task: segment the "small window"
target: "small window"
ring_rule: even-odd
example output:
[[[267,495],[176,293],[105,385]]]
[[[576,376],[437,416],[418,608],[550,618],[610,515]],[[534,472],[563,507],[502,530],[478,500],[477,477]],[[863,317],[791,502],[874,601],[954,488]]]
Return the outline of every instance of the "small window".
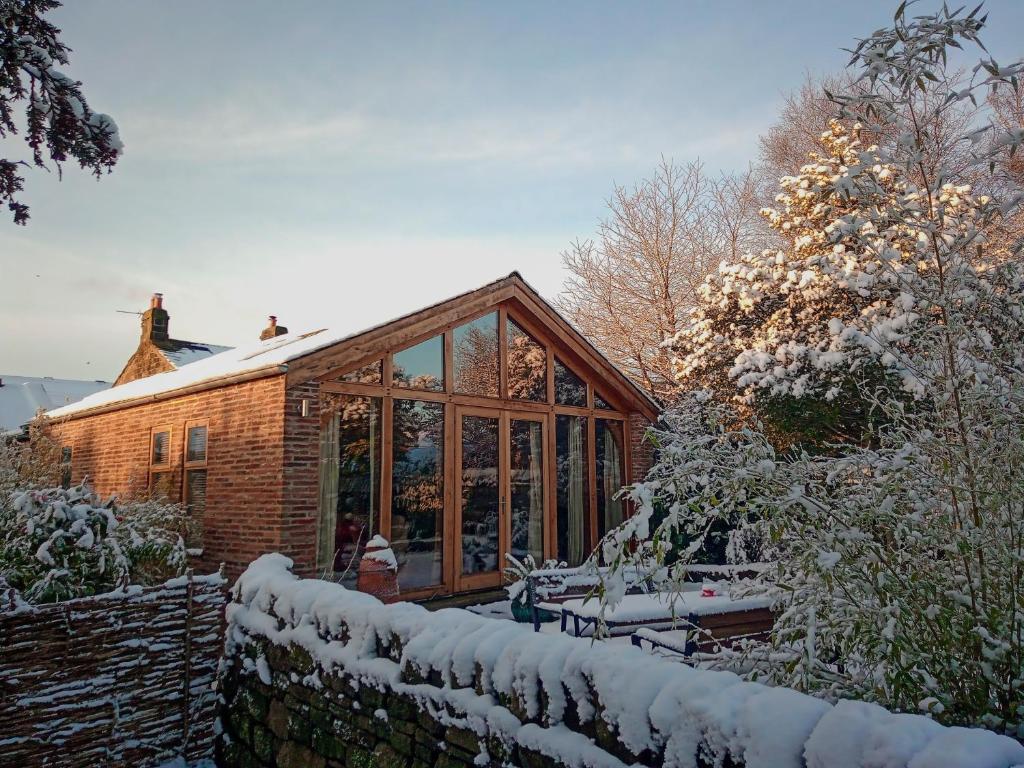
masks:
[[[186,451],[186,463],[201,462],[205,463],[206,459],[207,445],[207,427],[204,425],[190,427],[187,432]]]
[[[586,383],[556,357],[554,364],[555,390],[555,400],[557,404],[582,407],[586,407]]]
[[[545,348],[509,317],[507,323],[508,385],[510,398],[542,402],[547,401],[547,358]]]
[[[598,393],[595,390],[594,399],[594,406],[596,409],[609,410],[614,410],[610,404]]]
[[[164,431],[154,431],[152,435],[151,465],[155,467],[169,464],[170,430]]]
[[[151,496],[169,498],[172,491],[171,484],[171,461],[170,456],[171,434],[170,428],[162,427],[151,430],[150,447],[149,490]]]
[[[188,426],[186,430],[184,484],[182,497],[185,504],[193,515],[200,516],[205,512],[206,506],[208,439],[208,428],[206,424]]]
[[[378,360],[345,374],[338,378],[341,381],[352,383],[359,383],[377,385],[382,385],[382,361]]]
[[[444,391],[444,335],[437,335],[412,347],[393,353],[393,385],[423,390]]]
[[[494,312],[454,328],[453,334],[454,388],[456,392],[467,394],[497,397],[499,386],[498,314]]]
[[[72,462],[73,450],[71,446],[64,446],[61,450],[60,470],[61,474],[61,487],[66,489],[70,488],[72,480]]]

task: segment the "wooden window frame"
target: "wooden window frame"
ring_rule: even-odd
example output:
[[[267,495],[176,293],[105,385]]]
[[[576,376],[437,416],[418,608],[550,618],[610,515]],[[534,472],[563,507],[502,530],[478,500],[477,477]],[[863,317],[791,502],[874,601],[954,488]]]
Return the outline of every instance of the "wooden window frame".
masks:
[[[188,495],[188,472],[195,470],[208,471],[210,430],[208,420],[190,420],[185,422],[183,430],[182,463],[182,482],[181,495],[182,502],[187,508],[190,502]],[[205,428],[206,432],[206,444],[203,461],[188,461],[188,454],[189,432],[193,429],[200,427]]]

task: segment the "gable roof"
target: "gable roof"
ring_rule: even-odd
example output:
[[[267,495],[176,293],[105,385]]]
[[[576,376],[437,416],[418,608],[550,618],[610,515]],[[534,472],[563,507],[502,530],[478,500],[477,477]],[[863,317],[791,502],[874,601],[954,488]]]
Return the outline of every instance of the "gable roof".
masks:
[[[212,388],[264,376],[292,372],[294,366],[314,379],[317,374],[311,355],[344,342],[350,342],[442,310],[456,311],[475,299],[518,294],[536,304],[548,322],[558,325],[584,348],[607,375],[615,377],[621,386],[628,389],[648,415],[657,413],[661,407],[618,369],[516,272],[509,275],[477,288],[440,301],[418,310],[355,332],[334,328],[324,328],[301,333],[291,333],[231,349],[194,362],[175,370],[135,380],[92,395],[78,402],[50,411],[47,415],[53,418],[77,416],[95,410],[126,406],[202,389]]]
[[[51,377],[34,377],[0,374],[0,434],[19,431],[21,427],[32,420],[40,409],[47,411],[79,400],[87,396],[111,387],[111,382],[99,381],[56,379]]]

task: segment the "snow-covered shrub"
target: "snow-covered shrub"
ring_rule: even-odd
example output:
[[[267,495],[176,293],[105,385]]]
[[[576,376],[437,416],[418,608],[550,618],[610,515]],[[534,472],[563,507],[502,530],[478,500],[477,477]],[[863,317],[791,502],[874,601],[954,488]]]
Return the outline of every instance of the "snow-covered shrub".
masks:
[[[783,181],[782,209],[771,214],[775,227],[796,233],[791,251],[750,257],[707,283],[695,325],[675,339],[684,383],[709,360],[725,377],[714,382],[717,391],[736,394],[739,407],[775,418],[783,404],[790,414],[833,407],[837,420],[826,423],[834,440],[812,454],[800,445],[781,457],[749,411],[743,424],[720,405],[686,406],[668,415],[660,462],[647,481],[629,490],[639,513],[604,541],[605,557],[623,567],[641,554],[666,561],[678,531],[698,537],[713,520],[724,519],[770,544],[779,563],[758,586],[776,596],[779,615],[770,647],[725,654],[746,675],[836,698],[862,698],[904,710],[920,710],[946,722],[982,725],[1024,736],[1024,458],[1024,267],[1019,256],[991,243],[985,233],[1021,205],[1019,188],[995,200],[949,182],[953,172],[921,163],[940,113],[984,88],[1016,88],[1024,63],[1003,67],[986,58],[967,87],[942,93],[926,115],[915,113],[913,93],[924,84],[952,82],[945,68],[948,48],[976,42],[984,17],[953,10],[907,20],[901,8],[891,29],[882,29],[857,46],[853,60],[862,70],[863,93],[834,97],[845,112],[877,132],[901,137],[890,148],[867,147],[837,125],[823,140],[832,157],[815,157],[800,175]],[[951,140],[975,148],[978,162],[987,163],[993,147],[1019,146],[1024,132],[1002,133],[984,125]]]
[[[8,498],[10,493],[18,489],[50,487],[61,483],[60,446],[41,430],[33,428],[29,431],[32,439],[24,441],[6,437],[0,437],[0,499]]]
[[[86,483],[65,489],[60,487],[17,491],[0,501],[0,578],[19,591],[26,600],[36,603],[51,602],[108,591],[123,583],[154,583],[184,572],[190,552],[186,547],[188,519],[181,507],[155,501],[130,502],[119,506],[113,498],[103,503]]]
[[[528,603],[528,596],[526,579],[533,572],[540,569],[554,569],[567,567],[566,563],[553,559],[545,560],[542,565],[538,566],[532,554],[526,554],[521,560],[507,552],[505,556],[508,563],[503,570],[503,574],[506,580],[506,591],[511,601],[520,603],[524,605]]]

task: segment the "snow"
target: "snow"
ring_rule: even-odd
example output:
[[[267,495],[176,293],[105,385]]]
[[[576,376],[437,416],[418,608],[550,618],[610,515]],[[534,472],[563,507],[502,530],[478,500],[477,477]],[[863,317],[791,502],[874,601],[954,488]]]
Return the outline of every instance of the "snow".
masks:
[[[760,597],[751,597],[732,599],[727,595],[704,597],[696,592],[684,592],[672,595],[665,593],[625,595],[617,605],[604,607],[603,617],[606,622],[639,622],[678,618],[684,618],[689,615],[706,616],[738,611],[751,610],[770,607],[770,598]],[[581,618],[596,619],[602,616],[602,605],[600,599],[584,599],[566,600],[561,606]],[[541,604],[544,608],[555,611],[560,607],[556,604]]]
[[[231,347],[220,345],[216,345],[187,341],[173,340],[169,343],[173,345],[173,349],[160,348],[161,353],[176,369],[208,357],[230,351]]]
[[[25,424],[32,420],[40,409],[47,411],[72,403],[93,394],[111,388],[110,382],[59,379],[48,377],[34,377],[0,374],[0,434],[18,431]]]
[[[1006,768],[1024,761],[1024,746],[1008,738],[981,730],[945,728],[922,716],[894,714],[873,705],[842,701],[838,706],[791,690],[747,682],[730,672],[696,669],[647,654],[631,647],[532,632],[531,627],[451,608],[432,613],[413,603],[383,604],[371,596],[329,582],[300,579],[290,572],[292,560],[275,553],[258,558],[234,585],[235,602],[228,606],[228,653],[235,656],[253,635],[281,645],[295,644],[307,650],[325,672],[341,668],[359,684],[410,696],[445,724],[454,725],[534,749],[569,765],[619,768],[624,764],[563,723],[570,696],[582,724],[601,716],[614,727],[620,741],[635,753],[664,748],[666,768],[696,767],[699,749],[719,765],[729,755],[741,757],[750,768],[792,768],[830,765],[870,768]],[[403,672],[440,675],[445,687],[403,682]],[[517,701],[536,722],[524,724],[498,701],[501,695]],[[394,658],[378,657],[376,648],[391,649]]]

